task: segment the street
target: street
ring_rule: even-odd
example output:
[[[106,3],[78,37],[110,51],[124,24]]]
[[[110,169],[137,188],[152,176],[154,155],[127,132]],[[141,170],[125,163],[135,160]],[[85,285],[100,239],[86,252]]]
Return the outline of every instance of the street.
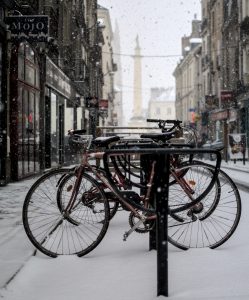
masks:
[[[148,234],[141,234],[133,233],[125,243],[122,239],[123,233],[129,228],[127,212],[119,212],[111,222],[107,233],[101,244],[92,252],[83,258],[73,257],[60,257],[55,260],[38,253],[33,257],[34,249],[24,232],[21,222],[21,212],[23,199],[29,187],[35,179],[30,179],[11,184],[1,189],[0,203],[1,211],[1,240],[0,245],[1,255],[1,285],[0,296],[7,300],[22,299],[28,300],[59,299],[77,299],[81,298],[90,300],[103,299],[113,300],[120,299],[133,299],[140,300],[163,299],[164,297],[157,298],[157,278],[156,251],[148,251]],[[214,250],[206,249],[193,249],[186,251],[182,251],[169,245],[169,299],[249,299],[249,290],[247,281],[249,274],[249,241],[247,231],[249,223],[246,213],[249,209],[248,192],[240,191],[242,202],[242,214],[240,223],[232,238],[219,248]],[[230,174],[238,179],[240,175],[245,178],[245,173],[230,170]]]

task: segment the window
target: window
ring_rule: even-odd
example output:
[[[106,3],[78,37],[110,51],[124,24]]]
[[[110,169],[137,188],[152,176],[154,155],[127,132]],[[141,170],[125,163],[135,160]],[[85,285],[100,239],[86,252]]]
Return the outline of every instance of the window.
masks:
[[[18,79],[25,82],[30,85],[39,88],[40,84],[39,72],[39,68],[34,52],[31,47],[27,44],[23,43],[21,43],[18,50]]]
[[[18,177],[20,178],[27,175],[35,172],[39,170],[40,166],[39,161],[39,91],[33,90],[20,82],[18,90],[18,122],[17,126],[18,142]]]

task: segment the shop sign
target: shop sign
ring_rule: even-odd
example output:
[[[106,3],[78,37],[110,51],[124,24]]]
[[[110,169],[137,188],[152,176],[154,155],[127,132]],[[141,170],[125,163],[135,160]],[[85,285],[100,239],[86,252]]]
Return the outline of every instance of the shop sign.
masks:
[[[233,109],[229,110],[229,117],[228,121],[231,122],[238,120],[237,119],[237,110],[231,110]]]
[[[247,143],[246,142],[246,135],[241,133],[237,133],[239,134],[229,134],[228,137],[228,151],[230,159],[243,159],[248,158],[248,150],[246,147]]]
[[[205,106],[207,109],[211,109],[219,107],[218,106],[218,100],[216,96],[214,95],[205,95]]]
[[[19,16],[14,15],[16,16],[10,16],[5,18],[5,22],[8,26],[8,30],[12,31],[11,32],[11,40],[21,42],[19,41],[36,42],[47,42],[47,41],[49,34],[49,20],[48,16],[44,15],[23,15]]]
[[[96,97],[86,97],[86,108],[97,109],[99,108],[99,99]]]
[[[70,80],[58,66],[56,66],[47,56],[46,61],[46,83],[63,95],[67,98],[71,98],[73,96],[73,92],[71,87]]]
[[[210,115],[210,120],[213,121],[222,120],[226,120],[228,117],[228,110],[222,110],[224,111],[212,112]]]
[[[230,91],[224,90],[222,91],[221,92],[221,101],[224,102],[229,102],[233,100],[234,96],[233,91]]]
[[[108,110],[108,104],[109,104],[107,99],[100,99],[99,102],[99,109],[104,110]]]

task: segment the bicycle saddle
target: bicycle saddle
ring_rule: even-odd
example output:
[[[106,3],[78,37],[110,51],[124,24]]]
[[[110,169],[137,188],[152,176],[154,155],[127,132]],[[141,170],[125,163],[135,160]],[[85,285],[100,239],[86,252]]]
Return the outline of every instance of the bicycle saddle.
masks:
[[[155,141],[163,141],[171,139],[173,136],[174,138],[174,133],[172,132],[167,132],[163,133],[147,133],[141,134],[140,138],[149,138]]]
[[[93,140],[92,143],[93,144],[98,147],[107,147],[110,143],[119,141],[120,139],[120,137],[118,136],[111,136],[107,137],[98,137]]]

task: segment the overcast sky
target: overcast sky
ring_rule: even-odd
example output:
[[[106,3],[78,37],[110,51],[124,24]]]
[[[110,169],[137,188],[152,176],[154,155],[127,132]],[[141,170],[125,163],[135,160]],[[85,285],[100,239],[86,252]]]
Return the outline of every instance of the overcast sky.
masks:
[[[141,49],[141,54],[148,57],[143,57],[142,70],[142,83],[143,107],[146,108],[149,99],[151,87],[169,87],[174,85],[174,78],[172,74],[180,58],[181,52],[181,38],[184,34],[189,35],[191,31],[191,23],[196,13],[199,20],[201,17],[201,0],[128,0],[124,1],[118,0],[99,0],[98,3],[109,10],[113,26],[113,30],[115,30],[115,20],[117,20],[120,32],[121,48],[122,73],[123,81],[122,85],[123,97],[123,107],[127,120],[131,116],[133,99],[133,59],[130,55],[134,54],[135,42],[136,35],[138,35]]]

